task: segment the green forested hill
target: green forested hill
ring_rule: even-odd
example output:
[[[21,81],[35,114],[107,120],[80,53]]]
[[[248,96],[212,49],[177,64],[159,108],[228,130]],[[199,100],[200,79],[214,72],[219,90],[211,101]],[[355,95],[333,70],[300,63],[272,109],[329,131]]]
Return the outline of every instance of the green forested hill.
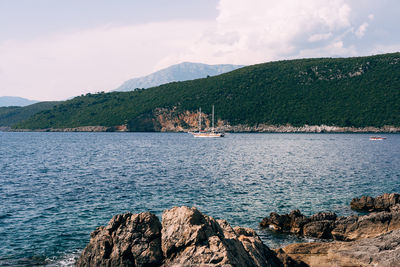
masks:
[[[306,124],[313,125],[329,125],[362,127],[367,126],[400,125],[400,52],[375,56],[351,58],[328,58],[291,60],[265,63],[242,68],[222,75],[183,82],[175,82],[148,89],[131,92],[119,92],[95,94],[89,94],[66,101],[48,111],[39,112],[28,120],[18,125],[19,128],[58,128],[94,125],[113,126],[133,122],[137,122],[138,118],[148,118],[156,108],[171,108],[176,107],[177,111],[194,111],[201,107],[205,113],[210,113],[212,104],[216,106],[218,117],[233,125],[238,124],[254,125],[260,123],[279,125],[288,123],[297,126]]]
[[[52,101],[45,102],[41,102],[22,107],[18,106],[0,107],[0,126],[11,126],[22,121],[27,119],[33,115],[41,111],[50,109],[60,102]]]

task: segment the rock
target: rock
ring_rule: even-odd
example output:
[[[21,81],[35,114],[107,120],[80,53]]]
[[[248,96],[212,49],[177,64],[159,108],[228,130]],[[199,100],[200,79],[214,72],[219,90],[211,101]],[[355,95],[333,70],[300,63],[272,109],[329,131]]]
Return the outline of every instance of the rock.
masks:
[[[199,212],[196,208],[180,207],[175,207],[165,211],[162,216],[162,248],[165,259],[164,266],[201,266],[205,265],[210,266],[278,266],[279,262],[272,251],[265,246],[257,235],[253,229],[237,227],[233,229],[225,220],[216,220]]]
[[[282,260],[284,266],[296,266],[302,263],[308,266],[368,266],[399,266],[400,260],[400,230],[394,230],[386,233],[377,237],[364,239],[350,242],[343,242],[339,241],[319,243],[302,243],[289,245],[281,249],[277,250],[277,254],[280,259],[286,259],[286,262]]]
[[[396,205],[390,207],[390,212],[400,212],[400,204],[396,204]]]
[[[146,213],[134,214],[128,213],[114,216],[110,221],[106,227],[99,227],[92,233],[90,242],[84,250],[76,263],[76,266],[155,266],[160,265],[162,261],[161,238],[161,225],[158,218],[147,211]]]
[[[362,216],[356,216],[342,217],[335,221],[335,226],[331,233],[333,238],[337,240],[351,241],[366,238],[371,238],[375,237],[392,230],[400,229],[400,212],[378,212],[376,213],[372,213],[368,215]]]
[[[322,220],[324,221],[313,221],[304,225],[303,230],[303,235],[305,236],[318,238],[323,239],[327,239],[332,238],[332,236],[331,232],[333,228],[335,222],[327,220]]]
[[[195,208],[181,207],[175,207],[163,212],[161,225],[157,217],[150,213],[130,214],[130,213],[114,216],[106,227],[99,227],[92,233],[90,242],[84,250],[75,265],[77,266],[203,266],[282,266],[281,261],[276,257],[276,253],[264,245],[254,230],[247,228],[238,227],[232,228],[225,220],[217,220],[203,214]]]
[[[400,212],[396,211],[388,212],[382,212],[372,213],[368,215],[360,216],[337,217],[335,213],[329,212],[323,212],[307,217],[303,216],[297,209],[289,214],[280,215],[276,213],[271,213],[270,217],[266,217],[261,221],[260,226],[264,228],[268,227],[277,231],[294,233],[301,236],[314,237],[324,239],[329,239],[349,241],[365,238],[371,238],[392,230],[400,229]],[[393,206],[393,210],[397,210],[399,206]]]
[[[300,235],[304,235],[314,237],[329,238],[329,233],[333,223],[337,217],[335,213],[329,212],[321,212],[311,216],[309,218],[301,214],[300,210],[295,210],[287,214],[280,215],[274,212],[270,214],[270,217],[266,217],[260,222],[260,226],[264,228],[268,227],[274,230],[284,232],[288,232]]]
[[[315,221],[332,221],[336,220],[337,216],[335,213],[331,212],[320,212],[311,216],[310,215],[310,220],[314,222]]]
[[[396,206],[394,205],[400,204],[400,194],[392,193],[390,194],[386,193],[384,194],[375,198],[368,196],[363,196],[360,198],[353,198],[350,204],[351,209],[361,211],[389,211],[391,207]]]
[[[310,221],[310,219],[303,215],[301,213],[299,210],[294,210],[288,214],[280,215],[274,212],[270,214],[270,217],[266,217],[261,221],[260,226],[264,228],[268,227],[274,230],[285,232],[291,232],[297,234],[302,234],[302,230],[304,225]]]

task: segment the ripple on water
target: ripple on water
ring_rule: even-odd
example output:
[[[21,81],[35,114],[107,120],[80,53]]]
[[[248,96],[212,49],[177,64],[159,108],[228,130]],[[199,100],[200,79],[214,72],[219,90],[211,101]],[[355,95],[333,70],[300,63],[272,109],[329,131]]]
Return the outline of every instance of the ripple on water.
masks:
[[[256,228],[264,242],[271,246],[276,247],[293,242],[308,241],[289,235],[282,235],[258,228],[259,221],[273,211],[283,213],[299,208],[306,215],[325,210],[330,210],[342,215],[354,214],[347,206],[352,198],[363,194],[376,195],[386,192],[400,192],[400,135],[387,135],[385,142],[368,142],[368,135],[358,134],[229,134],[225,138],[208,140],[196,139],[187,134],[129,133],[0,133],[1,148],[0,155],[0,265],[47,265],[51,266],[72,265],[80,251],[89,240],[89,235],[97,226],[106,224],[113,215],[128,211],[135,212],[150,211],[160,216],[164,209],[179,205],[196,206],[203,212],[214,217],[228,220],[231,224]]]

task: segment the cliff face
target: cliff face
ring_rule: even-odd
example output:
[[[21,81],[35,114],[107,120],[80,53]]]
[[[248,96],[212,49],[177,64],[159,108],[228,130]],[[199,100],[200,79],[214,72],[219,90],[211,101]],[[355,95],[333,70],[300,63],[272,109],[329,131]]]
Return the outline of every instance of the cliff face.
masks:
[[[170,132],[186,132],[198,129],[199,116],[199,112],[193,112],[189,111],[179,112],[175,107],[171,109],[162,108],[158,108],[153,111],[149,113],[142,114],[133,119],[128,122],[128,129],[129,131]],[[202,129],[208,128],[210,124],[210,120],[208,114],[201,113],[202,121]]]
[[[160,124],[160,132],[186,132],[190,129],[198,128],[199,116],[199,112],[192,112],[188,111],[182,112],[177,112],[175,108],[171,110],[167,109],[158,109],[154,112],[158,123]],[[208,120],[206,115],[202,113],[202,125],[206,125],[209,124],[209,120]]]
[[[216,130],[227,132],[237,132],[282,133],[344,133],[348,132],[355,133],[378,133],[382,132],[391,133],[396,133],[400,132],[400,127],[386,126],[381,128],[373,127],[366,127],[362,128],[352,127],[345,127],[322,125],[307,125],[296,127],[289,124],[285,125],[271,125],[267,124],[249,125],[242,124],[236,125],[230,125],[229,121],[216,120],[215,124]],[[141,124],[146,124],[145,129],[139,129],[139,131],[147,130],[148,131],[175,132],[184,132],[193,131],[198,129],[199,112],[192,112],[187,110],[183,112],[179,112],[176,108],[169,109],[159,108],[146,116],[142,115],[137,118],[128,130],[135,131],[137,130]],[[211,125],[211,114],[201,113],[202,123],[202,129],[210,129]]]

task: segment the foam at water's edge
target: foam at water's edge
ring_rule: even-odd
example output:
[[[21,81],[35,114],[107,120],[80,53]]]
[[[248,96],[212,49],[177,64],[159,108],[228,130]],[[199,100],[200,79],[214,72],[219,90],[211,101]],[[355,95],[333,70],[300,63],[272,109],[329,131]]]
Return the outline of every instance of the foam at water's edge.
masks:
[[[47,259],[46,262],[47,262],[45,266],[48,267],[58,267],[62,266],[64,267],[75,266],[75,263],[78,258],[80,254],[80,253],[77,252],[72,254],[67,254],[62,257],[63,258],[55,259]]]

